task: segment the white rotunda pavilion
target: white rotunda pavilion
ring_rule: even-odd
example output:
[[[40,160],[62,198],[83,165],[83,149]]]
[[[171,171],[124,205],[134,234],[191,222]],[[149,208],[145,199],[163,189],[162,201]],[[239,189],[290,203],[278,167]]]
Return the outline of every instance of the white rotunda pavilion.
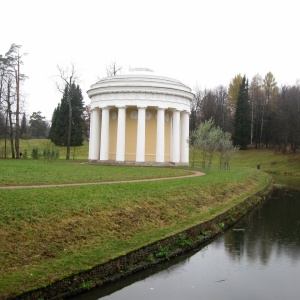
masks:
[[[189,164],[189,149],[187,140],[189,136],[189,121],[190,105],[193,95],[190,88],[175,79],[154,75],[153,70],[142,68],[130,69],[128,74],[104,78],[93,85],[87,92],[91,100],[90,132],[89,149],[89,161],[146,164],[165,164],[169,163],[180,164]]]

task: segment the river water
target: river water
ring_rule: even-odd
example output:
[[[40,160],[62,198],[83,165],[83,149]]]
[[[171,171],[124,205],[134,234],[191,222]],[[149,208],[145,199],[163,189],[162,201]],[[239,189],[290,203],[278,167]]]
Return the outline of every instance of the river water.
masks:
[[[215,240],[201,249],[161,265],[139,273],[113,284],[93,290],[85,294],[72,298],[77,300],[81,299],[90,300],[99,299],[103,300],[136,299],[149,300],[170,299],[174,300],[209,299],[265,299],[300,299],[300,191],[283,189],[276,189],[273,193],[271,199],[253,211],[231,229]]]

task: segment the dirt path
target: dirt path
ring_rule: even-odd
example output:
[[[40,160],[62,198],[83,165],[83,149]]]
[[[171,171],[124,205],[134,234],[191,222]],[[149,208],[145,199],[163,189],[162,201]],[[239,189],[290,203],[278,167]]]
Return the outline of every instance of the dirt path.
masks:
[[[195,171],[193,171],[193,174],[189,175],[172,177],[156,178],[145,179],[131,180],[118,181],[100,182],[91,182],[79,183],[59,184],[38,185],[18,186],[0,186],[0,189],[19,189],[38,188],[43,188],[58,187],[79,186],[93,185],[114,184],[121,183],[142,182],[148,182],[153,181],[170,180],[174,179],[187,178],[201,176],[205,175],[206,174],[201,172]]]

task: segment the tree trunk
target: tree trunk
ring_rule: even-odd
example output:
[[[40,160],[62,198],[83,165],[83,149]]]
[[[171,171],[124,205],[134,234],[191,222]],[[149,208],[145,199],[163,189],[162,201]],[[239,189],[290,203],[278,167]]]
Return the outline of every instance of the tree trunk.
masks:
[[[251,127],[250,140],[250,144],[253,145],[253,140],[254,124],[254,102],[252,98],[251,109]]]
[[[11,146],[12,156],[13,160],[15,157],[16,159],[15,154],[14,140],[13,135],[13,126],[12,117],[12,113],[10,109],[10,104],[9,107],[8,114],[9,118],[9,122],[10,128],[9,127],[10,142]]]
[[[8,113],[6,113],[5,128],[5,137],[4,135],[5,139],[4,141],[5,145],[5,149],[4,152],[5,150],[5,154],[4,156],[6,160],[7,156],[7,136],[8,120]]]
[[[12,115],[10,97],[10,91],[11,87],[9,82],[8,84],[7,87],[7,112],[9,120],[9,124],[10,128],[9,129],[10,141],[12,154],[12,158],[15,158],[15,151],[13,135],[13,128]]]
[[[66,159],[70,159],[70,150],[71,140],[72,122],[72,113],[71,96],[71,79],[70,77],[69,89],[68,93],[69,111],[68,129],[67,142],[67,150]]]
[[[264,106],[263,104],[262,111],[261,123],[260,130],[260,136],[259,143],[261,149],[262,143],[263,130],[264,118]]]
[[[17,159],[20,158],[20,148],[19,148],[20,132],[19,117],[20,111],[19,109],[20,105],[20,61],[18,57],[17,68],[16,72],[15,70],[16,89],[16,120],[15,131],[16,129],[15,136],[15,141],[16,157]]]

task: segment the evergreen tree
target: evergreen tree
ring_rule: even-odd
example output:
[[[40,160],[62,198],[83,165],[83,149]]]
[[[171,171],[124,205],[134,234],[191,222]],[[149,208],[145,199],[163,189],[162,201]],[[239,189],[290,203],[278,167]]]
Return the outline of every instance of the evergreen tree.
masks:
[[[60,145],[61,143],[59,138],[60,134],[60,130],[61,128],[59,122],[59,118],[60,104],[58,104],[57,108],[55,108],[53,113],[52,116],[52,120],[50,129],[49,134],[49,138],[51,141],[57,145]]]
[[[250,112],[251,114],[250,106],[248,88],[248,81],[245,76],[244,76],[240,85],[238,96],[236,109],[234,123],[234,145],[238,145],[243,150],[247,149],[247,146],[250,142],[251,125],[251,121]]]
[[[69,93],[68,88],[66,85],[64,92],[61,102],[53,112],[51,126],[50,130],[49,135],[50,140],[56,145],[63,146],[67,146],[67,140],[69,121]],[[84,106],[82,93],[78,84],[77,86],[73,83],[71,86],[71,101],[72,109],[71,146],[79,146],[83,144],[84,121],[83,116]]]
[[[25,113],[23,113],[22,119],[21,121],[20,136],[22,139],[25,139],[29,137],[28,134],[28,130],[27,121]]]
[[[84,106],[82,93],[80,88],[78,84],[76,87],[74,83],[72,86],[73,91],[72,92],[72,120],[71,141],[71,146],[75,146],[82,145],[83,143],[83,135],[85,130],[84,115]]]
[[[231,81],[228,88],[228,97],[229,103],[230,103],[233,110],[236,108],[239,91],[239,88],[242,82],[242,78],[241,74],[239,74],[235,76]]]
[[[44,137],[46,136],[47,128],[47,123],[44,116],[41,116],[41,112],[40,111],[36,112],[33,112],[31,116],[30,117],[30,122],[29,120],[30,126],[31,135],[38,138],[39,139],[40,137]]]

